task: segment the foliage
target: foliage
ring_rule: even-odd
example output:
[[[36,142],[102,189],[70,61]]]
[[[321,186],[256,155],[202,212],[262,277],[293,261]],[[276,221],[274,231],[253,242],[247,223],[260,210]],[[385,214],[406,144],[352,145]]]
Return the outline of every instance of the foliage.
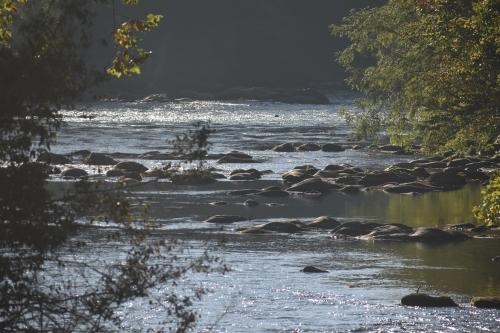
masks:
[[[207,271],[214,259],[205,255],[190,262],[178,260],[176,243],[159,236],[156,240],[146,239],[155,229],[155,225],[148,213],[148,207],[139,202],[133,205],[126,199],[131,195],[125,189],[82,181],[75,184],[69,191],[46,181],[52,169],[49,165],[33,162],[40,150],[48,149],[62,123],[60,108],[71,105],[86,88],[93,85],[99,75],[88,68],[82,56],[83,51],[89,44],[88,29],[91,25],[96,4],[106,0],[43,0],[39,1],[19,0],[0,0],[0,112],[0,246],[0,332],[72,332],[76,331],[93,332],[120,331],[123,318],[117,312],[125,303],[135,299],[150,296],[150,290],[161,285],[168,292],[153,299],[155,306],[165,308],[165,329],[184,332],[193,327],[196,317],[190,297],[179,297],[175,292],[176,281],[190,271]],[[107,221],[116,225],[120,239],[130,241],[121,257],[105,260],[98,257],[89,263],[88,257],[80,256],[81,251],[89,248],[84,239],[91,234],[93,221]],[[133,52],[138,49],[136,33],[150,30],[157,25],[160,18],[152,15],[145,21],[126,21],[115,34],[118,45]],[[115,76],[139,73],[135,67],[146,58],[139,56],[140,61],[132,56],[122,67],[116,68]],[[97,235],[113,238],[113,233],[100,230]],[[124,52],[117,51],[117,59],[124,59]],[[137,0],[123,0],[127,4],[136,4]]]
[[[474,208],[474,215],[477,221],[483,224],[490,226],[500,226],[500,171],[497,171],[495,177],[491,179],[489,183],[482,191],[482,201],[480,205]]]
[[[407,145],[414,143],[422,143],[425,151],[429,153],[452,148],[463,152],[471,144],[477,149],[491,150],[493,142],[500,132],[500,96],[498,67],[500,69],[500,21],[498,0],[389,0],[384,6],[362,9],[351,13],[341,25],[332,26],[333,33],[348,40],[349,46],[339,54],[338,60],[347,71],[349,85],[356,90],[363,92],[366,97],[357,101],[364,111],[350,116],[350,120],[362,136],[372,135],[386,129],[393,143]]]
[[[200,170],[204,169],[204,162],[206,158],[210,144],[208,140],[211,134],[212,134],[216,131],[211,126],[210,122],[200,122],[193,124],[193,129],[181,135],[177,135],[173,143],[174,150],[179,154],[183,155],[188,163],[192,163],[194,160],[197,164],[197,169]]]

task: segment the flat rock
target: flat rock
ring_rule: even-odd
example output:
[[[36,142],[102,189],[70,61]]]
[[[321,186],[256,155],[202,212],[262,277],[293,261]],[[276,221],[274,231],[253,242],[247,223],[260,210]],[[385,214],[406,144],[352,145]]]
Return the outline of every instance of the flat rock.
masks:
[[[322,216],[317,218],[305,226],[308,228],[320,229],[331,230],[336,228],[341,224],[338,221],[328,216]]]
[[[341,188],[339,185],[329,182],[323,180],[319,178],[310,178],[293,185],[286,190],[292,192],[301,192],[318,191],[322,193]]]
[[[113,167],[116,169],[118,169],[131,172],[135,172],[142,173],[148,170],[145,166],[139,163],[131,161],[123,161],[125,162],[120,162]]]

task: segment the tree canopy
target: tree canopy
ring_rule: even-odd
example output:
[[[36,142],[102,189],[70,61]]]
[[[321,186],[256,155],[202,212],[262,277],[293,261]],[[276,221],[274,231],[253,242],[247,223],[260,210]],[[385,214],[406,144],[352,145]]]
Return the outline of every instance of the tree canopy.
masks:
[[[349,114],[348,119],[355,127],[359,136],[372,136],[386,129],[393,143],[404,145],[415,143],[422,144],[425,152],[430,153],[451,149],[463,152],[470,150],[490,150],[500,131],[500,72],[500,4],[498,0],[389,0],[385,5],[352,12],[341,25],[332,26],[333,34],[348,39],[349,45],[339,54],[338,59],[348,72],[348,84],[366,96],[358,101],[363,111],[356,114]]]

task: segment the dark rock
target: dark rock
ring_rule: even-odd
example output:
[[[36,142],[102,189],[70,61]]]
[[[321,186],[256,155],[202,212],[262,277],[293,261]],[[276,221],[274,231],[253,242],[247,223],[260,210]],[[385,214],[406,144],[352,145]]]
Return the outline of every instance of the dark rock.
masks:
[[[229,174],[232,176],[239,174],[249,174],[253,177],[257,179],[260,179],[262,176],[262,172],[259,171],[255,169],[251,168],[252,169],[238,169],[234,170]]]
[[[121,177],[125,175],[125,172],[123,170],[115,169],[111,169],[106,172],[106,176],[109,177]]]
[[[404,173],[389,172],[385,171],[384,172],[380,172],[368,174],[363,177],[359,182],[360,185],[367,186],[376,186],[383,185],[389,183],[403,183],[412,182],[418,179],[415,176]]]
[[[171,154],[162,153],[158,151],[151,151],[142,154],[138,156],[139,159],[150,160],[160,160],[177,159],[176,157],[171,155]]]
[[[321,179],[317,178],[310,178],[293,185],[286,190],[292,192],[304,192],[313,191],[326,192],[337,189],[342,187],[333,183],[327,182]]]
[[[301,272],[308,273],[328,273],[328,271],[320,269],[316,267],[312,266],[307,266],[301,270]]]
[[[312,176],[316,177],[323,178],[335,178],[339,176],[339,172],[337,171],[323,170],[321,170],[317,172]]]
[[[246,189],[242,190],[237,190],[228,192],[229,195],[236,196],[244,196],[254,194],[261,192],[260,190],[254,189]]]
[[[437,172],[428,177],[428,181],[431,185],[439,187],[446,189],[455,189],[463,187],[466,183],[465,177],[462,176],[455,173],[449,172]]]
[[[470,222],[466,223],[465,223],[450,225],[449,224],[448,229],[455,230],[465,230],[472,229],[476,227],[476,225]]]
[[[142,178],[139,172],[133,171],[126,171],[125,173],[124,171],[124,176],[122,176],[129,179],[133,179],[138,181],[142,181]]]
[[[302,166],[297,166],[292,170],[299,170],[302,172],[306,173],[310,175],[314,175],[315,173],[319,171],[319,169],[318,169],[312,165],[300,165]]]
[[[477,233],[482,233],[488,231],[488,227],[487,227],[483,225],[479,226],[477,226],[469,230],[472,232]]]
[[[139,163],[131,161],[127,161],[123,162],[120,162],[113,167],[116,169],[118,169],[130,172],[135,172],[142,173],[148,170],[145,166]]]
[[[114,165],[118,164],[118,162],[112,158],[104,154],[100,153],[91,153],[88,157],[84,159],[84,163],[91,165]]]
[[[341,177],[335,178],[335,183],[339,184],[348,185],[358,185],[360,180],[363,178],[359,176],[343,176]]]
[[[391,193],[405,194],[406,193],[425,193],[439,190],[439,188],[422,183],[418,182],[410,182],[412,183],[407,183],[395,185],[385,185],[384,187],[384,191]]]
[[[326,144],[322,146],[321,149],[324,152],[341,152],[345,151],[345,148],[340,145],[336,144]]]
[[[468,160],[470,159],[466,159],[462,158],[464,159],[455,159],[448,162],[447,165],[449,167],[463,167],[472,161]]]
[[[355,145],[351,148],[354,150],[359,150],[363,149],[363,146],[361,145]]]
[[[289,193],[288,192],[278,188],[276,189],[266,189],[261,192],[257,193],[257,195],[267,197],[275,197],[273,198],[282,197],[288,197],[289,195]]]
[[[348,194],[356,194],[360,192],[362,188],[361,186],[352,185],[348,185],[340,189],[341,192]]]
[[[257,201],[249,199],[244,202],[244,205],[248,207],[255,207],[259,205],[259,203]]]
[[[304,144],[297,147],[297,151],[317,151],[321,150],[321,146],[317,145],[319,144],[307,143],[309,144]]]
[[[326,216],[322,216],[317,218],[305,226],[308,228],[322,229],[331,230],[336,228],[341,224],[338,221],[330,217]]]
[[[302,231],[302,228],[301,228],[294,223],[292,222],[272,222],[264,224],[263,224],[252,227],[245,230],[242,232],[247,232],[253,230],[262,230],[275,232],[282,233],[298,233]]]
[[[478,308],[489,309],[500,309],[500,297],[475,297],[471,300],[470,304]]]
[[[251,174],[247,173],[242,173],[240,174],[236,174],[230,177],[230,180],[237,181],[254,181],[259,179],[257,178]]]
[[[444,296],[434,297],[436,296],[430,296],[426,294],[415,293],[403,297],[401,300],[401,304],[407,306],[431,307],[454,307],[458,306],[450,297]]]
[[[81,158],[85,158],[91,154],[91,151],[87,150],[78,150],[73,152],[69,155],[74,156],[76,156]]]
[[[143,175],[146,177],[153,177],[162,179],[167,177],[168,176],[166,171],[162,169],[161,169],[153,168],[155,169],[150,169],[143,172]]]
[[[272,150],[276,152],[294,152],[295,150],[295,146],[291,143],[283,143],[285,144],[281,144],[274,147],[273,148]]]
[[[229,224],[237,222],[245,221],[248,219],[246,218],[241,216],[227,215],[216,215],[211,217],[204,221],[204,222],[208,223],[223,224]]]
[[[388,225],[383,225],[375,228],[368,234],[361,236],[360,239],[369,240],[387,240],[402,241],[406,241],[410,240],[409,234],[413,232],[413,228],[400,224],[386,224]]]
[[[63,155],[47,152],[43,152],[38,156],[37,161],[38,162],[42,162],[50,164],[70,164],[72,161],[70,159]]]
[[[172,183],[176,184],[177,185],[206,185],[211,184],[215,182],[217,182],[217,180],[207,175],[190,174],[188,173],[186,174],[176,174],[171,176]]]
[[[322,170],[329,171],[340,171],[345,169],[345,166],[339,165],[328,165]]]
[[[417,176],[419,178],[426,178],[430,175],[426,170],[425,168],[421,167],[416,167],[411,171],[413,171],[413,175]]]
[[[401,153],[405,151],[404,150],[401,146],[393,145],[383,145],[385,146],[380,146],[378,147],[381,151],[397,153]]]
[[[78,178],[87,176],[88,174],[85,170],[77,168],[70,168],[61,172],[61,176],[64,177],[69,177]]]
[[[388,169],[393,170],[396,168],[411,169],[414,167],[411,163],[407,162],[401,162],[399,163],[394,164]]]
[[[298,183],[306,179],[314,177],[302,170],[298,170],[293,170],[289,171],[282,175],[282,178],[286,184],[293,184]]]
[[[443,162],[435,161],[437,162],[431,162],[419,164],[418,166],[426,168],[436,169],[443,168],[447,167],[447,163]]]
[[[209,175],[211,177],[215,179],[226,179],[226,176],[220,173],[211,172]]]
[[[376,227],[382,226],[382,224],[376,223],[363,223],[355,221],[356,222],[347,222],[343,224],[332,230],[333,235],[350,236],[355,237],[364,235],[368,234],[373,231]]]
[[[414,233],[410,235],[411,240],[419,242],[440,244],[452,242],[457,242],[466,240],[470,238],[470,237],[460,232],[456,231],[445,231],[440,229],[434,228],[428,228],[422,227],[417,229]]]

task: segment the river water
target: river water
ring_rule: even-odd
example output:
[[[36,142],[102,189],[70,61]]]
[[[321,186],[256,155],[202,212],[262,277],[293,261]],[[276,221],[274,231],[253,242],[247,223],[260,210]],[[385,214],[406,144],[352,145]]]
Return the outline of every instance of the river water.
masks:
[[[233,270],[223,275],[217,273],[189,275],[182,283],[182,288],[202,286],[210,292],[194,305],[201,316],[196,331],[208,332],[500,332],[500,311],[475,309],[467,304],[472,296],[492,296],[500,294],[500,265],[490,260],[500,254],[500,241],[495,239],[472,239],[462,243],[439,246],[406,243],[335,240],[326,233],[317,232],[295,235],[257,235],[239,234],[237,227],[276,220],[297,219],[306,222],[318,216],[328,215],[343,221],[355,220],[404,223],[413,226],[439,226],[470,221],[472,207],[479,202],[480,185],[471,184],[459,191],[427,194],[419,196],[392,195],[375,191],[352,196],[334,193],[319,199],[299,197],[263,200],[258,208],[247,208],[242,203],[246,198],[227,196],[228,191],[245,188],[260,188],[279,184],[280,173],[302,164],[324,165],[347,163],[357,166],[381,169],[395,162],[408,160],[415,157],[348,149],[340,153],[307,152],[301,153],[277,153],[270,150],[273,145],[286,142],[338,143],[351,146],[348,128],[338,115],[339,108],[355,109],[351,93],[331,95],[332,104],[327,106],[293,105],[257,102],[210,102],[154,103],[100,102],[64,112],[66,123],[53,150],[62,153],[83,149],[102,152],[141,153],[153,150],[170,150],[168,141],[188,130],[193,122],[210,120],[216,132],[211,138],[211,153],[223,153],[233,150],[243,151],[265,162],[253,165],[217,165],[225,174],[241,166],[274,171],[259,182],[236,182],[222,181],[206,187],[185,187],[164,183],[149,184],[134,190],[134,196],[149,204],[160,226],[162,237],[172,237],[183,240],[194,257],[209,247],[211,254],[222,257]],[[401,307],[399,298],[418,289],[425,293],[450,295],[461,305],[457,308],[429,309]],[[125,331],[143,331],[157,321],[161,314],[138,301],[124,306]],[[206,224],[202,221],[213,214],[236,214],[248,217],[251,221],[223,227]],[[107,240],[93,237],[91,253],[99,252],[111,260],[118,255],[119,247],[105,246]],[[299,270],[309,264],[328,270],[326,274],[305,274]],[[163,162],[138,160],[150,168]],[[92,120],[79,118],[82,113],[96,115]],[[226,201],[226,206],[212,206],[215,201]]]

